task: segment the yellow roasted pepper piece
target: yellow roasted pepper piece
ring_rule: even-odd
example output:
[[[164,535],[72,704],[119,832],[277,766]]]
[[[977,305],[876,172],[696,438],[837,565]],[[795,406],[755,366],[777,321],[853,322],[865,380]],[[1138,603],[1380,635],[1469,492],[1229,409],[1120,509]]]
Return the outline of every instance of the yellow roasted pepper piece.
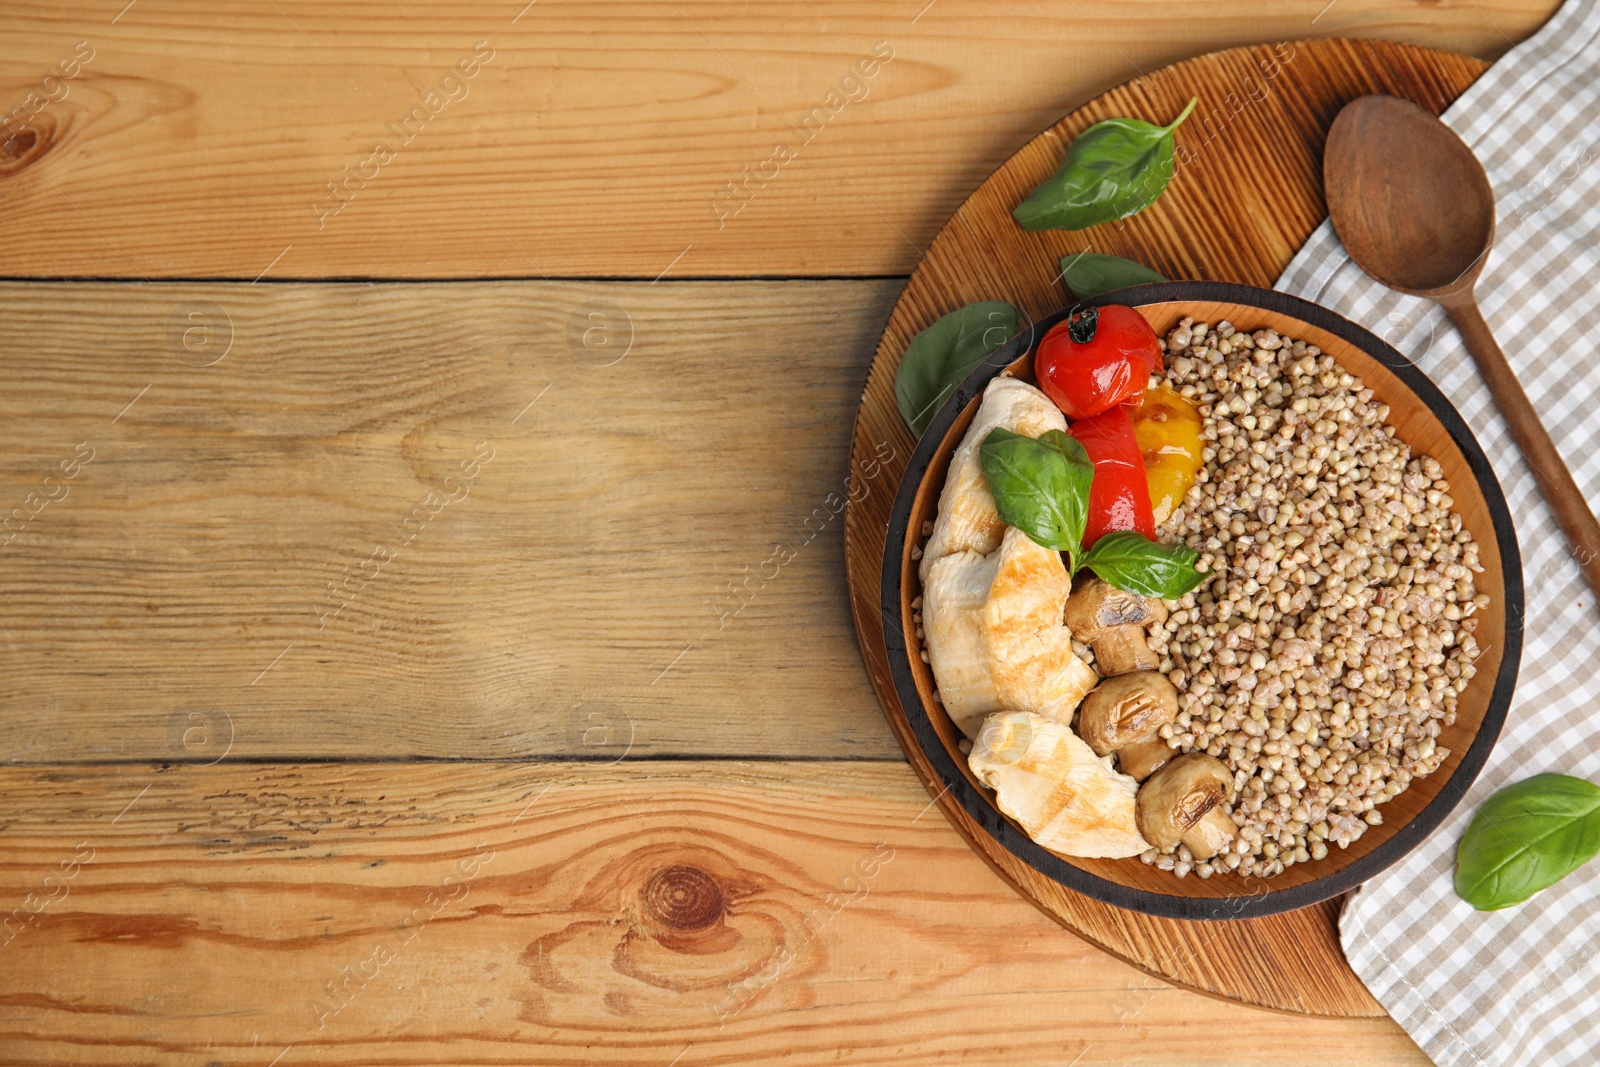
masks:
[[[1202,418],[1196,407],[1169,385],[1163,383],[1147,390],[1141,403],[1130,415],[1136,441],[1144,459],[1154,519],[1157,525],[1164,523],[1181,503],[1194,482],[1202,461]]]

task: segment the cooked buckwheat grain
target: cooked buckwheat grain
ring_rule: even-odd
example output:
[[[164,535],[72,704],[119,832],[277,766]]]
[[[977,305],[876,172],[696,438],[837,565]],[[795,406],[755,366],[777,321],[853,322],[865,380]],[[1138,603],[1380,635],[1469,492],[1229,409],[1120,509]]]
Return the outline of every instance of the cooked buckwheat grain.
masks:
[[[1479,551],[1457,514],[1439,463],[1413,454],[1385,423],[1390,409],[1318,348],[1265,330],[1243,333],[1224,320],[1213,328],[1186,318],[1164,339],[1168,382],[1196,405],[1205,419],[1203,465],[1194,488],[1164,526],[1161,538],[1186,542],[1217,575],[1172,605],[1168,620],[1152,629],[1151,644],[1180,694],[1180,715],[1161,731],[1174,749],[1217,756],[1234,772],[1233,817],[1241,829],[1230,850],[1197,866],[1186,847],[1142,854],[1159,868],[1208,877],[1218,868],[1269,877],[1294,863],[1324,858],[1331,843],[1345,847],[1383,819],[1379,807],[1450,756],[1436,741],[1476,668],[1475,614],[1489,599],[1473,587]]]

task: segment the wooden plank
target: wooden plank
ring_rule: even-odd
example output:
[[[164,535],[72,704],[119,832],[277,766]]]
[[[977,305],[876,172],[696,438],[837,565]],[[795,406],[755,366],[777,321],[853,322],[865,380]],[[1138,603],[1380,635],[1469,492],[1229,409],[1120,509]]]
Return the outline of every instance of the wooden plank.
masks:
[[[684,754],[902,758],[872,697],[854,641],[840,565],[849,424],[872,347],[896,282],[538,283],[398,285],[228,285],[16,284],[0,286],[0,332],[7,339],[0,425],[0,753],[12,761],[400,756],[494,758]]]
[[[0,1055],[6,1062],[135,1065],[188,1061],[228,1064],[679,1064],[925,1063],[1278,1065],[1287,1062],[1423,1066],[1427,1061],[1391,1021],[1295,1017],[1245,1008],[1166,986],[1090,947],[1054,925],[993,876],[927,803],[909,768],[892,764],[675,762],[619,766],[480,765],[8,768],[0,772],[0,907]]]
[[[245,4],[66,2],[7,6],[0,14],[0,106],[30,123],[0,154],[0,275],[144,277],[514,276],[906,273],[964,196],[1027,140],[1086,98],[1164,63],[1238,44],[1329,35],[1390,38],[1495,57],[1546,19],[1558,0],[1494,0],[1444,5],[1363,0],[1106,2],[906,0],[882,4],[625,0],[447,5],[396,12],[377,0]]]

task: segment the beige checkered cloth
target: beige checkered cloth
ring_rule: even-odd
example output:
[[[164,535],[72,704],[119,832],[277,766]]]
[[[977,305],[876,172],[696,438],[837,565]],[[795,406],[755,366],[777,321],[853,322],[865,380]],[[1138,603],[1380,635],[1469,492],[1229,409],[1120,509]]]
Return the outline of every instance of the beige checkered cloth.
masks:
[[[1324,223],[1285,271],[1278,288],[1324,304],[1385,337],[1420,366],[1451,400],[1481,441],[1507,496],[1519,538],[1526,582],[1526,641],[1515,699],[1498,745],[1474,788],[1440,829],[1404,861],[1367,884],[1347,903],[1340,923],[1344,948],[1353,968],[1396,1020],[1441,1067],[1600,1064],[1600,860],[1520,907],[1479,914],[1453,895],[1454,850],[1474,811],[1492,792],[1538,772],[1562,772],[1600,781],[1600,612],[1458,335],[1435,304],[1384,290],[1354,266]],[[1497,195],[1497,242],[1477,290],[1487,320],[1592,506],[1600,498],[1600,0],[1569,0],[1544,28],[1493,66],[1443,116],[1482,160]]]

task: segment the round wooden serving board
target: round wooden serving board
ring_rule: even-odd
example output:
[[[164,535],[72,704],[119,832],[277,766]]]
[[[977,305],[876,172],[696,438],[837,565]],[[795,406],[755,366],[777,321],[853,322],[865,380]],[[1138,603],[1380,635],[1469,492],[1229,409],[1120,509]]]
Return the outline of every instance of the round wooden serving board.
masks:
[[[1174,279],[1212,279],[1270,286],[1327,213],[1321,184],[1321,151],[1328,127],[1344,103],[1363,94],[1383,93],[1407,98],[1435,113],[1443,111],[1488,65],[1469,57],[1388,42],[1324,39],[1230,50],[1188,60],[1127,83],[1085,104],[1025,146],[980,186],[936,237],[892,311],[868,376],[852,442],[853,489],[846,514],[845,545],[852,610],[865,663],[885,714],[917,772],[952,824],[1002,877],[1063,926],[1154,975],[1199,991],[1265,1007],[1323,1015],[1378,1016],[1384,1012],[1345,962],[1337,934],[1340,899],[1278,916],[1223,922],[1173,921],[1122,910],[1067,890],[998,847],[946,792],[910,732],[889,672],[878,603],[886,531],[898,484],[916,443],[897,412],[892,385],[900,357],[911,338],[942,315],[975,300],[1005,298],[1036,320],[1072,299],[1059,280],[1061,257],[1089,250],[1133,258]],[[1009,211],[1054,171],[1068,143],[1093,123],[1119,115],[1169,122],[1192,96],[1201,102],[1177,134],[1178,171],[1158,204],[1130,219],[1077,232],[1025,233]]]

